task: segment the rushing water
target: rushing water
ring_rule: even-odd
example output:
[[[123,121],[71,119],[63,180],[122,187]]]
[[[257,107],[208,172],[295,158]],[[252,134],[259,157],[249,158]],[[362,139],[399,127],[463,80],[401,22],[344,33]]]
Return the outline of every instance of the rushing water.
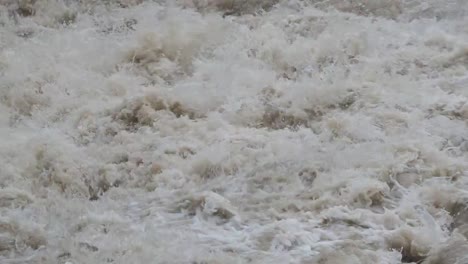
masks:
[[[468,0],[177,0],[157,1],[129,0],[0,0],[0,263],[56,263],[65,264],[130,263],[231,264],[235,263],[368,264],[383,263],[468,264]]]

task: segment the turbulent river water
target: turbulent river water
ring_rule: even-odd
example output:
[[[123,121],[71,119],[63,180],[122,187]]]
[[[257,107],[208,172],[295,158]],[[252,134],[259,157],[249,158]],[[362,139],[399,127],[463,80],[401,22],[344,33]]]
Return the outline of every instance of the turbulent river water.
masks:
[[[0,0],[0,263],[76,264],[125,263],[232,264],[236,263],[365,264],[385,263],[468,264],[468,1],[464,0],[135,0]]]

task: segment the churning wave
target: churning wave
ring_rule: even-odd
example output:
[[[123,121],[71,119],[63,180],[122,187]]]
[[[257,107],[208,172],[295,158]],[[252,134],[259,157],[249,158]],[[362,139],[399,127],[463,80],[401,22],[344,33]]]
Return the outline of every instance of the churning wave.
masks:
[[[383,263],[468,264],[468,27],[468,2],[464,0],[158,0],[0,0],[0,263],[57,263],[61,264],[128,263],[232,264],[236,263],[367,264]]]

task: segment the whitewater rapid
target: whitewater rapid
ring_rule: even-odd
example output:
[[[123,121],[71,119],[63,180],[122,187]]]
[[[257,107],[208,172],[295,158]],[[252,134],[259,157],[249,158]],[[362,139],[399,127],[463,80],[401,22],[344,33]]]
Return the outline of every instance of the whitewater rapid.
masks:
[[[0,263],[54,263],[61,264],[134,263],[226,264],[240,263],[365,264],[385,263],[468,264],[468,1],[464,0],[157,0],[0,0]]]

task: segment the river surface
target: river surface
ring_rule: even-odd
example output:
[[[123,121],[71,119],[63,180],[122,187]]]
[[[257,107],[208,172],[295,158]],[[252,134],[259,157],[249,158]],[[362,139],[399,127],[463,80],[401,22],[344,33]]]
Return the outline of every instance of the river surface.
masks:
[[[153,0],[0,0],[0,264],[99,264],[103,263],[258,264],[370,264],[381,263],[468,264],[468,0]]]

